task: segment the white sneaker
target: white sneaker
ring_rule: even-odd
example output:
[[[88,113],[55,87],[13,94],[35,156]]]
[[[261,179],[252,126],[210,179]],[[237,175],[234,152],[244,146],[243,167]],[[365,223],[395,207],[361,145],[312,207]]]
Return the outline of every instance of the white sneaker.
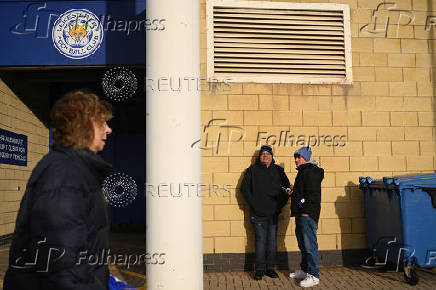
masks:
[[[297,270],[294,272],[289,274],[290,279],[291,278],[298,279],[305,279],[307,274],[303,271],[301,270]]]
[[[315,286],[319,284],[319,278],[317,278],[311,275],[312,274],[307,274],[306,278],[299,283],[300,286],[303,287],[311,287]]]

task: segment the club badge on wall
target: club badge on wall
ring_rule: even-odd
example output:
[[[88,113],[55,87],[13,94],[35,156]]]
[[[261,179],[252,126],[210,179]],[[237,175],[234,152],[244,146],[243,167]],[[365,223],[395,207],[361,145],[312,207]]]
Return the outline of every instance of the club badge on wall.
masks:
[[[103,40],[104,32],[102,24],[94,13],[86,9],[70,9],[64,13],[55,21],[52,32],[52,38],[55,48],[63,55],[72,59],[83,59],[95,53],[99,48]]]

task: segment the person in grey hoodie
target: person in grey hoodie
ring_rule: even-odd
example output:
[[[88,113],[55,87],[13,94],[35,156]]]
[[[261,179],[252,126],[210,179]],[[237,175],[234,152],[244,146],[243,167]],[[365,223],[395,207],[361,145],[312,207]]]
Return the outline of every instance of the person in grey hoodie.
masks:
[[[302,287],[311,287],[319,284],[318,254],[317,231],[321,207],[321,183],[324,177],[324,170],[317,166],[316,162],[311,159],[312,152],[310,147],[302,147],[294,153],[294,157],[298,172],[294,184],[291,200],[291,216],[295,216],[295,232],[302,259],[300,265],[302,269],[290,274],[290,278],[301,279],[303,280],[298,284]]]
[[[279,277],[275,271],[276,259],[276,247],[277,225],[278,217],[283,207],[287,202],[291,191],[289,181],[285,173],[283,168],[275,164],[273,157],[272,147],[268,145],[263,145],[260,150],[256,163],[247,168],[242,183],[241,190],[245,199],[249,205],[251,214],[250,220],[254,228],[255,236],[255,271],[254,280],[261,280],[264,274],[272,278]]]

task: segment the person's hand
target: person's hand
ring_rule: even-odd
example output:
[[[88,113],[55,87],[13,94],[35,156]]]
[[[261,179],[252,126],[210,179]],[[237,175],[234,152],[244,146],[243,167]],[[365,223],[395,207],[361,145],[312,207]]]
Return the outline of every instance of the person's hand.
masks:
[[[292,189],[288,187],[289,188],[286,188],[282,187],[283,190],[286,194],[291,195],[293,193]]]
[[[308,214],[304,213],[302,213],[301,216],[310,216]]]

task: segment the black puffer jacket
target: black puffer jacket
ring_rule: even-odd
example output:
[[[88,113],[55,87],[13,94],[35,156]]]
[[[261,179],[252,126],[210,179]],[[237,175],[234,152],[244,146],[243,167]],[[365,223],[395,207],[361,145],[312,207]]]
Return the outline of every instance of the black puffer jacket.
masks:
[[[289,181],[282,167],[276,165],[274,159],[269,167],[261,163],[258,157],[255,164],[250,166],[246,171],[242,183],[241,190],[247,202],[250,206],[251,214],[264,217],[271,217],[279,214],[282,208],[287,202],[289,197],[280,187],[290,187]]]
[[[321,207],[321,183],[324,177],[324,170],[316,165],[311,163],[306,163],[297,167],[298,172],[296,177],[292,195],[291,198],[291,216],[297,216],[303,213],[307,214],[318,223]],[[303,198],[305,202],[301,202]]]
[[[74,151],[70,148],[56,148],[48,154],[36,165],[28,182],[26,190],[22,200],[16,222],[16,226],[10,250],[9,267],[5,276],[4,285],[4,290],[108,290],[109,277],[108,266],[103,263],[93,264],[94,260],[82,258],[89,254],[97,254],[108,248],[108,232],[109,228],[106,203],[101,190],[102,180],[113,172],[111,166],[105,162],[96,154],[87,149]]]

